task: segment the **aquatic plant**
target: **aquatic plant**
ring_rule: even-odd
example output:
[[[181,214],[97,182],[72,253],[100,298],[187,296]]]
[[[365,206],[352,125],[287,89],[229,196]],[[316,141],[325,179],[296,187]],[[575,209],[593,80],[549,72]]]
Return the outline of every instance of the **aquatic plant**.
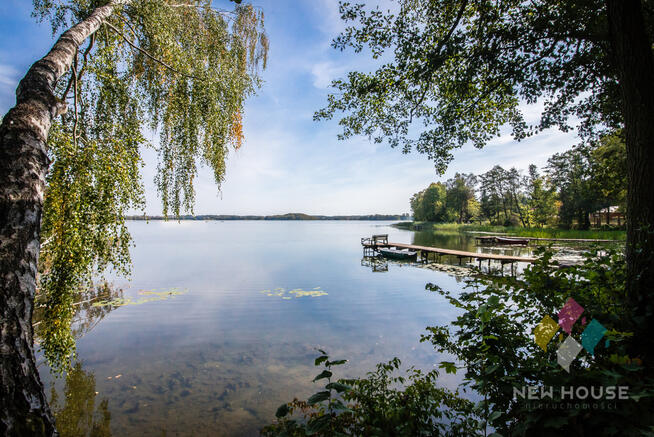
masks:
[[[300,288],[293,289],[289,291],[283,288],[279,287],[272,290],[263,290],[260,292],[269,296],[273,296],[280,297],[285,300],[289,300],[293,298],[310,297],[314,298],[315,297],[325,296],[329,294],[320,288],[322,287],[315,287],[311,290],[304,290]]]
[[[129,297],[118,297],[108,300],[103,300],[93,303],[92,306],[97,307],[111,306],[116,307],[128,305],[137,305],[150,302],[165,300],[187,293],[188,290],[181,291],[174,287],[173,289],[161,291],[147,290],[142,290],[138,292],[139,295],[146,296],[135,300]]]

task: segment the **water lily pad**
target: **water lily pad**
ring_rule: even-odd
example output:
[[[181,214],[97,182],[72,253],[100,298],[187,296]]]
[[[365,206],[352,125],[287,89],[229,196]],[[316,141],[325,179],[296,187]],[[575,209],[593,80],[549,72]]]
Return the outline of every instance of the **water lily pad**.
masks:
[[[274,291],[268,290],[263,290],[260,292],[269,296],[273,296],[280,297],[285,300],[289,300],[293,298],[310,297],[318,297],[327,295],[329,294],[320,288],[322,287],[315,287],[310,290],[305,290],[298,288],[287,291],[283,288],[279,287],[274,289]]]
[[[129,305],[136,305],[149,302],[165,300],[186,293],[187,291],[181,291],[178,287],[164,291],[142,290],[137,293],[140,295],[149,297],[138,298],[140,299],[124,298],[117,298],[109,300],[104,300],[96,302],[91,305],[94,307],[111,306],[115,307]]]

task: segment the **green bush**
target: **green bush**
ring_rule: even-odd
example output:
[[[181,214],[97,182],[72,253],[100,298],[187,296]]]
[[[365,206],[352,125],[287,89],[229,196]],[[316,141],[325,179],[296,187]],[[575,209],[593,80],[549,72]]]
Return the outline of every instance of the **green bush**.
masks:
[[[653,407],[654,379],[647,374],[638,357],[629,357],[626,351],[638,349],[629,344],[630,333],[635,328],[630,309],[624,305],[625,261],[621,254],[612,250],[587,252],[584,264],[563,269],[553,260],[551,252],[541,249],[538,262],[532,265],[518,278],[478,276],[468,281],[466,292],[456,297],[431,284],[426,288],[445,295],[454,306],[464,311],[452,325],[427,328],[429,332],[422,341],[430,341],[438,351],[446,351],[455,355],[465,370],[465,383],[484,397],[479,408],[491,412],[491,424],[496,432],[504,436],[545,435],[652,435],[654,419],[650,413]],[[570,297],[585,309],[581,317],[598,321],[608,329],[592,355],[583,350],[567,371],[557,364],[557,348],[566,336],[560,329],[543,351],[535,342],[533,330],[545,316],[555,317]],[[572,407],[562,398],[561,387],[583,387],[627,386],[629,399],[610,402],[572,402]],[[516,396],[513,388],[520,390],[525,386],[554,390],[553,398],[535,401]],[[573,326],[571,336],[579,342],[585,321],[580,318]]]
[[[322,355],[315,360],[315,365],[325,367],[313,380],[327,380],[324,388],[305,401],[295,400],[279,407],[276,413],[277,421],[261,430],[262,436],[461,436],[482,435],[482,425],[473,403],[446,389],[437,387],[436,382],[438,375],[436,370],[426,373],[414,368],[409,369],[405,376],[393,376],[402,364],[397,357],[386,363],[380,363],[374,372],[369,372],[365,378],[347,379],[331,382],[333,366],[343,364],[345,360],[333,361],[321,350]]]

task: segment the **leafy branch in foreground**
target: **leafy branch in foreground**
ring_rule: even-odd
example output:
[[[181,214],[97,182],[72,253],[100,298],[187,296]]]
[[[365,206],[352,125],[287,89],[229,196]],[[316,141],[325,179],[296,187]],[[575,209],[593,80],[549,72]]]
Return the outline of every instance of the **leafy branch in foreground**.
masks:
[[[654,378],[648,373],[639,356],[629,356],[632,333],[640,322],[632,316],[634,310],[624,304],[625,267],[623,254],[610,250],[595,250],[587,253],[584,264],[562,269],[552,259],[552,252],[541,248],[539,261],[526,269],[522,277],[515,278],[480,275],[468,281],[467,290],[457,296],[429,283],[427,289],[443,294],[462,313],[450,326],[430,327],[421,340],[431,342],[437,351],[453,354],[465,369],[465,385],[484,397],[479,407],[490,412],[491,426],[502,436],[524,436],[539,432],[576,435],[650,435],[654,425],[650,413],[654,398]],[[595,348],[594,354],[582,351],[566,372],[557,362],[557,349],[568,335],[560,330],[548,344],[545,351],[535,342],[534,330],[545,316],[555,317],[571,296],[584,310],[584,319],[580,318],[573,326],[570,336],[580,341],[582,332],[591,319],[599,321],[608,331]],[[629,399],[608,400],[600,399],[575,400],[570,407],[561,387],[585,387],[596,391],[613,386],[627,386]],[[553,388],[553,398],[536,400],[517,396],[515,390],[522,391],[526,387],[532,387],[537,391]]]
[[[316,112],[315,119],[330,119],[340,113],[341,138],[364,135],[407,151],[414,149],[432,159],[442,174],[453,157],[452,150],[468,143],[480,148],[509,127],[517,141],[552,126],[568,132],[572,127],[571,117],[579,117],[579,132],[586,137],[595,136],[605,128],[618,128],[622,122],[619,110],[619,89],[615,82],[614,58],[610,52],[605,2],[596,0],[580,2],[559,1],[505,2],[400,0],[395,11],[348,2],[340,2],[341,19],[349,26],[333,42],[333,47],[342,51],[350,49],[357,53],[370,53],[373,59],[385,59],[374,72],[350,71],[346,78],[334,81],[335,92],[329,96],[326,107]],[[539,121],[526,120],[520,104],[542,102],[543,108]]]
[[[376,370],[368,373],[365,378],[345,379],[332,382],[332,366],[344,364],[345,360],[330,361],[325,351],[319,350],[322,355],[315,360],[315,365],[326,368],[313,380],[328,379],[324,389],[314,394],[306,402],[296,399],[279,407],[276,413],[277,421],[263,428],[262,435],[270,437],[275,436],[465,436],[483,435],[474,404],[445,389],[435,386],[438,373],[435,369],[427,373],[414,368],[409,369],[405,376],[394,376],[393,372],[399,371],[401,363],[398,358],[377,365]]]

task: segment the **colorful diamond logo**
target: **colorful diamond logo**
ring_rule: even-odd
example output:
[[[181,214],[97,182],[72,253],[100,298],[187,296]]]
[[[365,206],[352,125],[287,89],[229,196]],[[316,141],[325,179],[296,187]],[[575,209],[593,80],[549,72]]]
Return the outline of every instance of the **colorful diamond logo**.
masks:
[[[557,363],[562,367],[568,372],[570,371],[569,368],[572,362],[577,356],[583,347],[573,338],[570,336],[568,336],[565,341],[561,344],[557,350]]]
[[[587,325],[587,320],[584,316],[581,323],[585,328],[581,335],[581,344],[570,335],[563,341],[563,334],[559,334],[559,345],[557,351],[557,363],[568,372],[571,364],[583,348],[592,355],[594,355],[594,349],[603,337],[607,330],[602,324],[593,319]],[[556,322],[547,314],[533,330],[535,343],[545,351],[547,351],[547,346],[557,332],[560,326],[567,334],[570,334],[574,325],[584,312],[584,308],[576,302],[573,298],[569,298],[561,309],[558,314],[559,322]],[[609,340],[605,340],[605,347],[609,347]]]
[[[534,329],[535,342],[539,346],[545,351],[547,350],[547,345],[559,329],[559,325],[547,314],[538,325]]]
[[[584,310],[573,298],[569,298],[566,303],[558,313],[559,324],[566,333],[570,334],[573,326],[577,319],[580,317]]]
[[[604,335],[607,329],[597,321],[593,318],[581,335],[581,343],[584,348],[592,355],[594,355],[594,349],[600,341]]]

